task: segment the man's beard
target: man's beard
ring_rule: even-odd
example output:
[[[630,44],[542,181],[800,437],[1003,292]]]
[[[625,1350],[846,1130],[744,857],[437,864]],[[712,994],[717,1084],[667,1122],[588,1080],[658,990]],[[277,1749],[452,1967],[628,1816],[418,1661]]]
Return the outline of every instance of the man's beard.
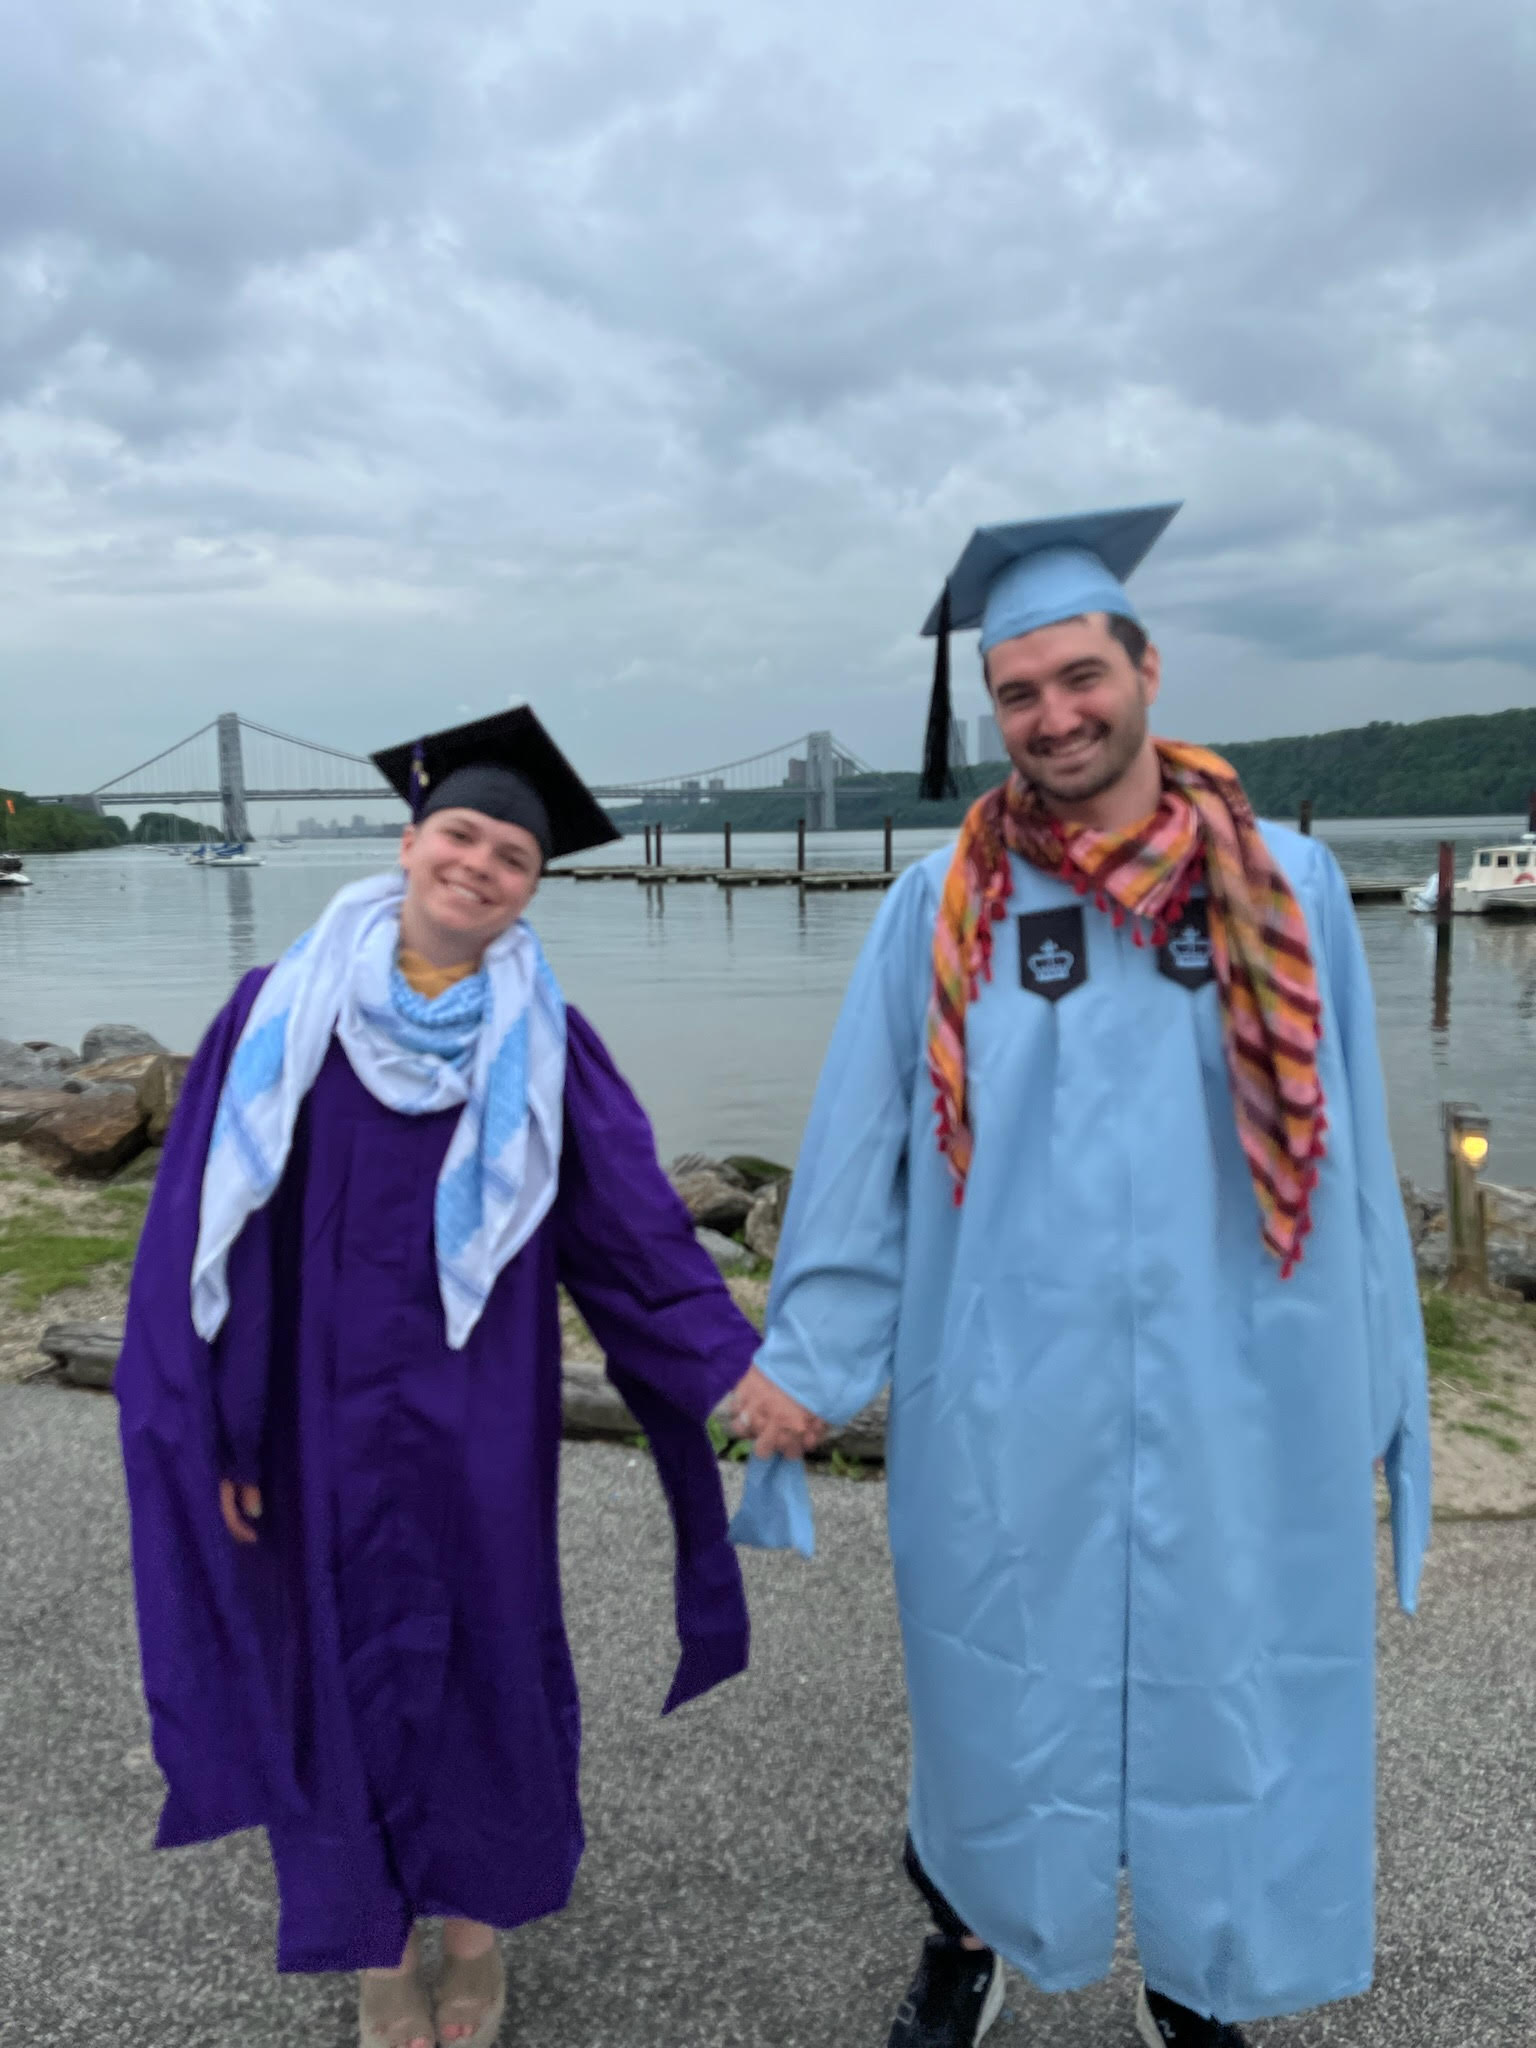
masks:
[[[1081,779],[1081,770],[1055,778],[1051,771],[1054,755],[1028,752],[1019,767],[1021,774],[1045,797],[1062,804],[1090,801],[1118,785],[1142,751],[1148,728],[1145,706],[1137,704],[1117,726],[1094,720],[1092,736],[1105,742],[1088,780]]]

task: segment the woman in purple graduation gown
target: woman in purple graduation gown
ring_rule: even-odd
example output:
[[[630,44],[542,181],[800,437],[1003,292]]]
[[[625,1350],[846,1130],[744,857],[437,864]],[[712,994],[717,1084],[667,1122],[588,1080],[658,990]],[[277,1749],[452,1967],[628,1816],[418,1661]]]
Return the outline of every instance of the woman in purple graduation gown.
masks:
[[[347,887],[273,969],[247,974],[207,1035],[188,1074],[138,1256],[118,1378],[144,1674],[157,1758],[169,1786],[157,1842],[170,1847],[257,1825],[267,1828],[280,1888],[279,1968],[360,1971],[363,2048],[490,2043],[505,1999],[494,1933],[565,1906],[584,1841],[577,1795],[579,1707],[562,1617],[555,1530],[561,1395],[557,1284],[566,1285],[606,1352],[610,1374],[648,1435],[676,1523],[679,1662],[667,1710],[745,1668],[748,1620],[705,1420],[749,1368],[755,1343],[657,1164],[649,1124],[589,1023],[565,1005],[523,914],[547,858],[618,835],[526,709],[375,758],[413,806],[396,873]],[[445,1965],[434,2014],[420,1975],[416,1920],[443,1917]]]

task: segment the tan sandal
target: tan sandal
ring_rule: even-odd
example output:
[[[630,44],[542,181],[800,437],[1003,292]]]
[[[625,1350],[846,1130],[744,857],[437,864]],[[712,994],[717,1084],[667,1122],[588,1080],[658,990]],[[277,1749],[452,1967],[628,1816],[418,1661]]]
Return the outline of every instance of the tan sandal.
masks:
[[[441,2048],[491,2048],[501,2028],[506,2006],[505,1974],[498,1947],[494,1941],[483,1954],[469,1961],[446,1956],[438,1984],[435,2008],[436,2036]],[[442,2030],[445,2024],[468,2026],[474,2031],[453,2041],[444,2041]]]
[[[419,1968],[401,1974],[366,1971],[359,1976],[359,2048],[406,2048],[416,2040],[435,2041],[435,2025],[425,1986]]]

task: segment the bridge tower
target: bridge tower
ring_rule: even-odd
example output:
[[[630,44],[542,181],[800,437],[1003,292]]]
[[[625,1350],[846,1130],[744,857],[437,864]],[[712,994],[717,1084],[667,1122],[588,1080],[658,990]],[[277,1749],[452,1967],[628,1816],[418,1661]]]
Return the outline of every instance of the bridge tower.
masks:
[[[806,778],[807,796],[807,828],[812,831],[832,831],[836,829],[836,759],[833,735],[829,730],[809,734],[807,740]]]
[[[247,813],[240,717],[234,713],[219,714],[217,724],[218,766],[223,836],[226,843],[247,841],[251,836]]]

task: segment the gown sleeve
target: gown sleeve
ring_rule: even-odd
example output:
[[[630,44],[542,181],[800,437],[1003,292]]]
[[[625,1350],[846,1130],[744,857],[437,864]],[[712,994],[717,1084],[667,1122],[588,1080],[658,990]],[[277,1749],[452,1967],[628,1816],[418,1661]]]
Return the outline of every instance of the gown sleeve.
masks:
[[[1358,926],[1343,875],[1330,854],[1325,882],[1324,929],[1329,981],[1347,1079],[1356,1160],[1370,1361],[1372,1420],[1375,1454],[1384,1459],[1389,1495],[1398,1599],[1404,1611],[1414,1612],[1431,1519],[1431,1467],[1427,1361],[1415,1262],[1390,1139],[1386,1098],[1377,1040],[1374,1001]]]
[[[899,1312],[907,1221],[907,1147],[930,980],[935,901],[929,875],[920,867],[909,870],[889,893],[862,950],[825,1060],[795,1172],[768,1305],[767,1334],[756,1363],[765,1375],[826,1422],[844,1423],[872,1401],[890,1378]],[[803,1462],[777,1457],[752,1460],[731,1532],[737,1544],[814,1553],[814,1518]]]
[[[190,1274],[197,1236],[203,1169],[225,1071],[263,977],[248,975],[210,1028],[191,1065],[167,1137],[134,1268],[123,1347],[115,1378],[129,1510],[142,1672],[156,1757],[169,1788],[157,1838],[160,1847],[195,1841],[263,1822],[303,1804],[282,1756],[269,1737],[277,1720],[265,1698],[266,1681],[237,1580],[236,1549],[220,1517],[217,1488],[221,1476],[258,1475],[260,1387],[241,1383],[221,1370],[218,1354],[197,1336],[190,1314]]]
[[[608,1375],[645,1432],[672,1512],[676,1546],[675,1606],[681,1654],[664,1713],[746,1668],[749,1629],[739,1566],[729,1541],[718,1459],[706,1426],[712,1411],[748,1370],[759,1340],[755,1328],[737,1308],[711,1258],[697,1242],[689,1215],[659,1166],[649,1122],[590,1023],[568,1008],[565,1120],[559,1191],[553,1213],[558,1274],[605,1353]]]
[[[931,956],[934,902],[928,874],[920,867],[908,871],[890,892],[861,951],[820,1077],[794,1177],[768,1304],[767,1334],[757,1360],[760,1370],[826,1422],[843,1424],[875,1398],[890,1377],[899,1310],[907,1220],[907,1143],[920,1060]]]

